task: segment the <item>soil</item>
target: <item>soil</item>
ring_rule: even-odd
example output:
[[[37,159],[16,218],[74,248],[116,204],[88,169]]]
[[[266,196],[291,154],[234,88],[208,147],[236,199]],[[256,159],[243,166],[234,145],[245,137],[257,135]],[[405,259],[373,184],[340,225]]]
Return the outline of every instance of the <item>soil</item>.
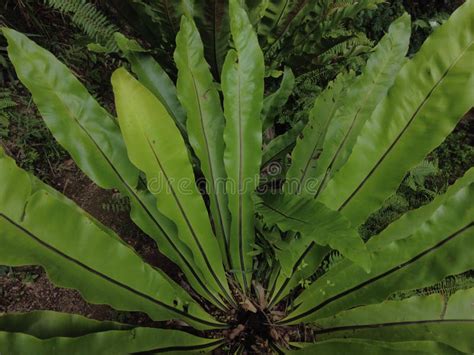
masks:
[[[89,304],[82,299],[77,291],[68,289],[58,288],[51,284],[42,268],[38,267],[22,267],[18,268],[13,268],[2,276],[0,276],[0,312],[10,313],[15,312],[26,312],[36,310],[48,310],[79,314],[91,318],[99,320],[107,320],[116,318],[116,312],[108,306],[96,305]]]

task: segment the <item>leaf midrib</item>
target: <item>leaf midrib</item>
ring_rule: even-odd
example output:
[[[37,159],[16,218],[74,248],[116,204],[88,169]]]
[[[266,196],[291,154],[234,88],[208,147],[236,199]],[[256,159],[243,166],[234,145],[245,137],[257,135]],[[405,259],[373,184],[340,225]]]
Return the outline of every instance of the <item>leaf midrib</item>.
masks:
[[[393,322],[385,322],[365,324],[358,324],[354,325],[342,326],[335,327],[317,330],[314,332],[317,334],[324,334],[352,330],[354,331],[363,329],[380,328],[402,326],[418,325],[425,324],[460,323],[474,323],[474,319],[426,319],[424,320],[405,321]]]
[[[344,147],[348,139],[350,134],[355,126],[355,124],[360,113],[371,96],[382,74],[388,65],[390,61],[391,57],[387,56],[382,67],[377,74],[375,78],[371,83],[371,88],[368,94],[364,95],[365,97],[362,102],[359,106],[353,118],[350,126],[339,145],[336,151],[331,159],[330,163],[325,171],[324,175],[321,181],[316,194],[314,198],[317,198],[321,192],[332,168],[338,158],[340,153]]]
[[[277,214],[278,214],[284,218],[308,225],[310,224],[310,223],[306,221],[292,216],[272,206],[265,202],[261,202],[261,206],[262,205],[269,209]]]
[[[205,146],[206,153],[209,164],[209,171],[211,180],[210,183],[212,187],[212,198],[217,208],[219,221],[218,223],[221,230],[222,236],[224,237],[226,246],[227,246],[226,254],[230,263],[230,258],[228,257],[229,241],[228,234],[224,226],[224,217],[223,208],[218,197],[216,189],[216,180],[215,176],[213,160],[212,161],[211,156],[208,137],[204,122],[204,115],[203,113],[195,77],[191,68],[192,67],[188,67],[192,79],[197,105],[198,107],[200,120],[199,120]]]
[[[357,187],[351,194],[342,204],[337,210],[340,211],[345,208],[352,199],[360,190],[370,178],[400,140],[422,110],[425,105],[429,100],[435,91],[442,83],[449,73],[461,59],[464,55],[470,48],[473,45],[474,41],[471,41],[461,53],[453,62],[443,74],[433,87],[428,93],[422,102],[417,108],[409,120],[405,125],[402,130],[384,153],[379,159],[374,166],[364,178]]]
[[[429,248],[424,250],[410,259],[402,263],[397,265],[386,271],[363,282],[357,285],[339,293],[329,298],[308,310],[300,314],[281,321],[280,324],[286,324],[291,323],[306,317],[315,312],[323,308],[329,304],[352,293],[385,277],[410,265],[427,255],[435,251],[442,246],[462,234],[470,228],[474,226],[474,222],[472,222],[454,232],[444,239]]]
[[[76,123],[79,127],[88,137],[102,156],[129,193],[134,198],[160,231],[192,274],[201,287],[208,295],[212,299],[222,307],[226,308],[209,290],[194,269],[191,264],[174,243],[169,235],[155,218],[151,212],[146,206],[144,202],[140,199],[134,188],[130,186],[118,171],[94,139],[82,125],[80,121],[76,117],[69,109],[66,105],[63,105],[69,114],[69,115]],[[57,96],[61,103],[64,103],[57,91],[51,90],[52,93]]]
[[[143,134],[156,161],[160,168],[176,203],[189,231],[190,232],[207,267],[219,288],[220,288],[223,295],[232,305],[233,303],[228,294],[225,288],[220,281],[213,268],[210,262],[208,257],[205,252],[193,227],[187,215],[181,202],[178,197],[174,188],[171,184],[167,174],[155,150],[148,137],[144,131],[142,131]]]
[[[165,15],[167,19],[173,33],[173,38],[175,38],[177,33],[176,29],[176,25],[172,17],[170,7],[171,9],[172,5],[170,5],[169,0],[164,0],[163,3]]]
[[[279,42],[279,41],[284,35],[290,26],[291,24],[298,15],[305,7],[307,4],[307,0],[302,0],[300,4],[298,4],[299,7],[295,13],[295,14],[288,22],[285,26],[283,30],[283,31],[280,32],[275,40],[264,52],[265,55],[272,49],[275,44]]]
[[[239,138],[238,136],[239,152],[239,163],[238,180],[239,178],[238,187],[238,232],[239,254],[239,259],[241,268],[243,285],[245,293],[248,289],[247,277],[245,273],[246,271],[244,252],[243,241],[243,193],[242,189],[243,171],[243,140],[242,123],[241,90],[241,75],[240,62],[237,63],[238,79],[238,122]],[[240,61],[239,57],[237,60]]]
[[[284,6],[280,12],[279,16],[275,23],[270,30],[270,34],[273,29],[278,28],[278,26],[282,18],[284,13],[288,7],[289,1],[291,0],[286,0]]]
[[[324,130],[321,130],[316,140],[310,155],[307,160],[298,184],[298,193],[301,193],[301,189],[304,181],[306,178],[310,164],[313,159],[317,149],[320,142],[321,137],[325,136],[332,120],[333,120],[338,108],[336,107],[336,103],[334,103],[332,109],[331,108],[330,118],[329,118],[324,126]],[[314,122],[308,122],[308,125],[314,124]]]
[[[292,273],[290,277],[287,277],[277,293],[272,298],[272,299],[269,304],[269,307],[273,306],[274,303],[280,296],[285,290],[289,283],[304,260],[304,259],[311,250],[316,244],[316,242],[312,241],[311,242],[306,248],[300,256],[294,265],[292,269]]]
[[[10,218],[2,213],[0,213],[0,217],[4,219],[9,223],[32,239],[36,242],[57,255],[90,273],[112,284],[133,294],[179,315],[205,325],[222,328],[223,325],[204,320],[168,305],[165,303],[131,287],[97,270],[70,256],[53,246],[42,240],[33,233]]]
[[[205,350],[209,348],[224,344],[226,340],[218,340],[205,344],[195,345],[185,346],[187,345],[179,346],[173,346],[167,347],[157,348],[143,352],[131,353],[134,355],[138,355],[142,354],[145,355],[157,353],[176,352],[186,352],[192,350]]]

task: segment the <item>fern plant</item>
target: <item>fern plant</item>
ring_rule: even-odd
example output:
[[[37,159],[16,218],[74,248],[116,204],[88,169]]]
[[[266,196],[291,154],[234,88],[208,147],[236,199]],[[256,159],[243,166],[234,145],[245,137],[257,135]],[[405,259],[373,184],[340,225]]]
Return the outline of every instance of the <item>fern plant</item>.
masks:
[[[129,212],[130,210],[130,205],[128,197],[123,196],[119,193],[114,193],[108,201],[102,204],[102,209],[106,211],[115,213],[124,212]]]
[[[252,24],[256,27],[269,72],[285,65],[297,70],[299,75],[311,70],[338,72],[335,67],[347,66],[361,54],[370,50],[372,44],[363,33],[348,26],[348,22],[363,10],[374,8],[382,0],[366,0],[362,1],[344,0],[313,0],[309,1],[283,0],[271,1],[263,0],[240,1],[248,10]],[[230,36],[228,14],[228,0],[197,1],[193,0],[165,1],[133,0],[112,0],[111,6],[148,41],[159,49],[160,62],[166,70],[174,68],[167,68],[173,62],[167,59],[175,49],[174,40],[179,28],[179,19],[182,14],[193,16],[203,39],[205,50],[205,56],[212,69],[215,78],[219,79],[226,52],[230,47]]]
[[[71,17],[72,22],[84,32],[89,37],[94,40],[107,51],[114,52],[118,50],[117,46],[114,40],[114,33],[118,32],[118,28],[112,23],[108,19],[105,15],[101,12],[91,3],[86,0],[45,0],[45,3],[49,6]]]
[[[474,102],[472,62],[474,58],[474,0],[469,0],[431,37],[413,60],[406,60],[410,33],[410,19],[406,15],[397,20],[375,49],[362,75],[341,75],[316,100],[308,122],[294,145],[290,166],[279,190],[262,189],[272,170],[261,169],[262,152],[264,57],[249,17],[237,0],[230,0],[229,16],[233,48],[227,53],[222,72],[223,104],[204,55],[204,46],[192,17],[182,16],[174,57],[178,70],[177,88],[162,75],[149,57],[133,56],[138,79],[121,67],[111,76],[119,122],[97,103],[69,70],[49,53],[18,32],[4,28],[10,58],[56,139],[66,148],[82,170],[103,189],[115,189],[129,198],[132,219],[185,274],[187,284],[179,285],[160,270],[149,266],[119,237],[58,192],[22,170],[2,151],[0,159],[0,264],[14,266],[40,264],[46,269],[51,280],[59,286],[77,289],[88,302],[109,305],[120,310],[145,312],[153,321],[180,320],[143,327],[113,322],[99,322],[69,314],[46,312],[0,315],[0,351],[7,353],[103,353],[210,351],[218,347],[234,352],[378,353],[387,352],[473,353],[474,347],[473,288],[460,289],[448,298],[424,294],[398,299],[390,298],[398,292],[423,288],[474,268],[474,261],[468,247],[474,237],[474,170],[469,170],[466,175],[427,205],[407,213],[365,244],[356,228],[395,191],[405,175],[445,138]],[[205,177],[205,199],[197,187],[191,159],[197,158],[199,174]],[[177,112],[185,112],[186,137],[181,134]],[[260,241],[267,241],[265,248],[257,249]],[[124,40],[122,46],[134,46]]]
[[[9,132],[10,121],[9,110],[16,106],[16,103],[12,100],[8,91],[3,91],[5,92],[0,91],[0,138],[4,138],[8,136]]]
[[[359,52],[362,47],[370,48],[370,42],[363,33],[357,31],[347,26],[347,22],[356,17],[361,11],[374,8],[382,1],[376,0],[355,1],[351,0],[315,0],[313,1],[283,1],[269,2],[259,22],[258,27],[267,61],[273,66],[277,66],[283,63],[292,67],[300,74],[326,66],[336,62],[346,61],[350,58],[351,52]]]
[[[204,43],[206,59],[210,65],[214,77],[218,78],[220,74],[226,53],[229,48],[230,30],[228,16],[228,0],[211,0],[207,1],[185,0],[172,1],[128,0],[111,0],[109,6],[140,34],[140,36],[152,45],[161,66],[173,75],[175,74],[175,68],[173,62],[173,53],[175,49],[175,39],[179,29],[180,17],[184,14],[194,17],[196,23],[199,28]]]

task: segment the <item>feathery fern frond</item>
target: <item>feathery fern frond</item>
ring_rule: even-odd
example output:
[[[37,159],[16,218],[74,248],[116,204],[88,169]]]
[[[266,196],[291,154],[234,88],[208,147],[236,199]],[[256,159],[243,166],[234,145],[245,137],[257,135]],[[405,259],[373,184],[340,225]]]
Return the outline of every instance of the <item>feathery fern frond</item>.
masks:
[[[16,104],[11,98],[8,92],[0,92],[0,112],[11,107],[15,107],[16,105]]]
[[[8,109],[18,105],[12,100],[8,91],[4,92],[0,92],[0,138],[7,137],[9,133],[10,119]]]
[[[424,159],[421,163],[411,170],[405,179],[404,183],[413,190],[418,190],[419,188],[424,189],[424,184],[427,177],[437,174],[439,170],[436,163]]]
[[[87,0],[45,0],[47,5],[71,17],[73,23],[81,29],[87,35],[109,51],[113,52],[118,50],[117,46],[114,39],[113,34],[119,30],[115,25],[110,22],[106,16],[91,3],[87,2]]]
[[[299,76],[297,80],[297,86],[301,85],[323,85],[332,80],[338,73],[353,70],[357,72],[365,65],[365,61],[368,53],[372,48],[373,44],[363,33],[357,33],[352,36],[335,38],[326,41],[326,43],[321,42],[319,48],[312,48],[312,53],[308,52],[299,59],[306,62],[311,61],[313,65],[313,69]]]
[[[332,250],[326,257],[322,262],[319,269],[317,271],[315,276],[318,277],[327,272],[334,267],[340,262],[344,259],[344,258],[341,253],[336,250]]]
[[[111,197],[107,202],[102,203],[102,209],[108,212],[118,213],[123,212],[129,212],[131,208],[130,207],[130,201],[128,197],[124,196],[120,193],[114,193]]]
[[[266,58],[274,66],[278,66],[282,63],[289,65],[300,57],[316,56],[327,48],[323,43],[332,37],[334,41],[334,31],[344,29],[344,25],[348,20],[352,19],[361,11],[375,7],[382,0],[366,0],[362,1],[346,0],[319,0],[315,1],[296,1],[287,7],[278,24],[273,27],[272,34],[266,34],[262,32]],[[345,36],[338,36],[335,45],[357,36],[358,32],[346,31]],[[304,63],[303,68],[300,73],[307,71],[308,63]]]
[[[325,64],[333,61],[340,61],[341,58],[346,59],[365,53],[371,50],[373,42],[366,37],[364,33],[354,33],[353,31],[343,30],[336,30],[338,31],[333,31],[326,35],[321,42],[322,45],[319,50],[318,63]]]
[[[195,6],[194,16],[202,37],[205,50],[205,56],[213,71],[213,74],[216,79],[219,78],[224,61],[225,56],[229,48],[230,33],[228,7],[227,1],[217,0],[209,0]]]

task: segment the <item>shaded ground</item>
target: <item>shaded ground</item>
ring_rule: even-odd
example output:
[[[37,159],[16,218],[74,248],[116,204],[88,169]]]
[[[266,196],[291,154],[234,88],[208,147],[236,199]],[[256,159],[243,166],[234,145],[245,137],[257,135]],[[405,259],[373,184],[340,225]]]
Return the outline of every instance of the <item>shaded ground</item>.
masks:
[[[40,267],[21,267],[12,269],[6,268],[2,269],[0,273],[0,312],[26,312],[36,310],[49,310],[80,314],[87,317],[100,320],[115,319],[117,315],[115,311],[107,306],[95,305],[91,305],[85,302],[80,296],[77,291],[66,289],[57,288],[52,285],[43,271]]]

